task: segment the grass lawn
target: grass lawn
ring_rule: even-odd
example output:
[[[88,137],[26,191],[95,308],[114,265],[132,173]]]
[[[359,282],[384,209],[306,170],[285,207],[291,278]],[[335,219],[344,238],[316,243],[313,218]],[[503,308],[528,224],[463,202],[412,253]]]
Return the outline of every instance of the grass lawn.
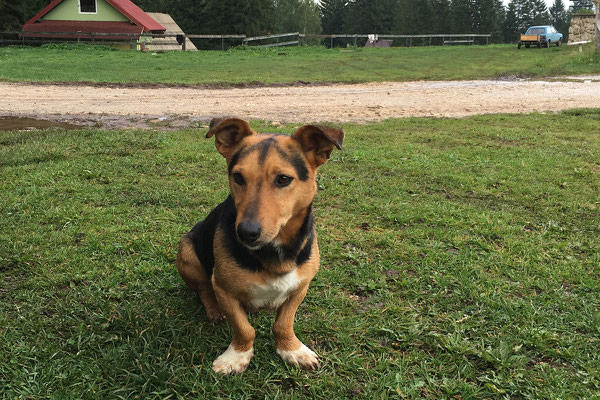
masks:
[[[295,321],[298,337],[319,353],[323,362],[318,372],[305,372],[287,366],[276,356],[270,329],[274,314],[265,311],[249,318],[256,329],[255,357],[243,376],[219,377],[211,372],[211,362],[230,344],[229,326],[208,324],[197,298],[187,290],[173,265],[178,238],[227,195],[224,161],[201,131],[40,131],[0,133],[0,216],[0,392],[6,399],[197,398],[467,398],[600,398],[600,139],[600,110],[583,110],[552,114],[482,116],[464,119],[402,119],[367,125],[345,125],[346,147],[322,168],[315,210],[323,264]],[[140,59],[146,55],[116,52]],[[291,134],[295,125],[282,128]]]
[[[476,79],[515,75],[526,76],[547,76],[600,73],[600,59],[593,55],[593,45],[586,46],[583,53],[565,46],[546,49],[517,49],[516,45],[492,45],[488,46],[445,46],[375,49],[332,49],[310,47],[270,49],[254,48],[223,51],[202,51],[190,53],[174,52],[162,54],[154,54],[129,51],[113,51],[88,46],[68,48],[0,48],[0,81],[42,81],[46,82],[67,81],[130,83],[193,84],[233,84],[253,82],[272,83],[309,82],[351,82]]]

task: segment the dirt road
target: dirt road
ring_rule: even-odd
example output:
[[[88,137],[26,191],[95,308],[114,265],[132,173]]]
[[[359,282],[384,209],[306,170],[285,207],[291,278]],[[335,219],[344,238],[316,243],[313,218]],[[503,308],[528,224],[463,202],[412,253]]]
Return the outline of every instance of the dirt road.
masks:
[[[343,85],[237,88],[224,89],[173,87],[150,88],[12,83],[0,83],[0,115],[25,115],[43,117],[54,115],[55,119],[92,121],[107,126],[139,126],[151,121],[175,121],[176,127],[188,125],[192,122],[204,121],[215,115],[233,115],[250,119],[262,119],[281,122],[306,122],[310,121],[353,122],[375,121],[395,117],[423,116],[454,117],[491,113],[519,113],[535,111],[555,111],[579,107],[600,107],[600,76],[593,76],[567,81],[501,80],[396,82]]]

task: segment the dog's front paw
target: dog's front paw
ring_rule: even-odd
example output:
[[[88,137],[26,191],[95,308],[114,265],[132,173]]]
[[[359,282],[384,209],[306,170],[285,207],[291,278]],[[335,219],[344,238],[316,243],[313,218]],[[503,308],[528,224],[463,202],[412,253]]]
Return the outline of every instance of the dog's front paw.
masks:
[[[296,365],[303,369],[314,369],[318,367],[319,361],[317,354],[315,353],[305,345],[301,344],[299,348],[295,350],[285,350],[277,349],[277,353],[285,362]]]
[[[213,371],[223,374],[235,374],[244,372],[248,366],[250,361],[253,356],[253,348],[252,348],[244,352],[237,351],[231,343],[227,350],[214,361],[212,365]]]

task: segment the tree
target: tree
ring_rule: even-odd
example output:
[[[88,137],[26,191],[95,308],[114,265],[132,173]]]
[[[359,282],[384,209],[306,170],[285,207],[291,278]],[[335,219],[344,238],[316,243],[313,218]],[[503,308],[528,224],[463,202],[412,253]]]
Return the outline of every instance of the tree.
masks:
[[[407,35],[416,34],[438,33],[433,31],[438,29],[438,27],[433,26],[433,21],[434,13],[430,3],[426,0],[400,0],[398,3],[394,20],[394,32]]]
[[[503,42],[503,27],[506,16],[506,10],[501,0],[493,0],[494,15],[493,16],[494,20],[493,29],[489,32],[492,34],[491,41],[500,43]]]
[[[449,33],[451,28],[450,20],[449,18],[451,6],[450,0],[430,0],[429,4],[431,4],[429,8],[431,13],[430,22],[430,29],[427,31],[428,33],[437,34]]]
[[[548,25],[550,17],[545,4],[544,0],[511,0],[508,5],[506,12],[504,27],[504,31],[505,41],[514,42],[518,40],[519,34],[524,32],[529,26],[538,25]]]
[[[569,20],[569,16],[567,12],[564,4],[562,0],[555,0],[555,1],[549,10],[550,18],[550,24],[554,26],[559,32],[563,33],[563,41],[568,41]]]
[[[7,2],[3,0],[0,0],[0,30],[20,30],[22,24],[24,20],[23,5],[21,2]]]
[[[251,36],[269,33],[273,30],[275,8],[273,0],[131,0],[145,11],[168,13],[186,33],[224,34],[244,34]]]
[[[468,33],[472,28],[474,24],[474,17],[473,13],[474,5],[472,0],[452,0],[451,5],[450,11],[451,33]]]
[[[472,12],[473,22],[471,32],[478,33],[490,33],[492,42],[501,42],[503,38],[502,29],[505,17],[505,10],[500,0],[474,0],[474,7]]]
[[[348,8],[344,22],[344,31],[351,33],[374,33],[383,34],[392,32],[394,25],[394,13],[396,2],[395,0],[355,0],[349,3]]]
[[[527,25],[529,26],[534,25],[546,25],[549,23],[550,17],[544,0],[528,0],[526,3],[526,7],[529,8],[529,15],[530,21]]]
[[[508,4],[504,21],[503,28],[503,38],[505,43],[513,43],[518,41],[520,32],[519,29],[519,18],[517,14],[517,6],[515,0],[511,0]]]
[[[205,26],[208,20],[204,12],[206,5],[206,0],[131,0],[146,12],[157,12],[166,13],[170,15],[182,29],[185,33],[194,33],[207,32]]]
[[[324,33],[328,34],[344,32],[344,21],[348,5],[348,0],[321,0],[319,6],[321,17],[322,29]]]
[[[571,13],[577,13],[581,11],[588,10],[594,10],[593,0],[573,0],[570,9]]]
[[[50,2],[50,0],[0,0],[0,30],[20,30],[23,24],[29,20]]]
[[[276,0],[275,5],[275,31],[280,32],[295,32],[317,34],[321,33],[321,17],[319,13],[319,7],[311,0]]]
[[[275,6],[273,0],[207,0],[203,13],[204,22],[203,27],[204,32],[219,34],[245,34],[248,36],[255,36],[269,33],[273,31]]]

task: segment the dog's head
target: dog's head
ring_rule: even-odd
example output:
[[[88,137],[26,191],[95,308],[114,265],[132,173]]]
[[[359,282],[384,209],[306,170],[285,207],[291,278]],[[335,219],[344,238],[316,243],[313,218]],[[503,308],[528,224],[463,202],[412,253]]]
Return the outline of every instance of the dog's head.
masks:
[[[224,157],[228,163],[229,183],[231,194],[234,200],[237,213],[235,227],[238,238],[247,248],[256,249],[278,241],[284,243],[301,226],[316,193],[316,183],[315,178],[318,167],[326,162],[334,148],[341,149],[344,134],[342,130],[313,125],[306,125],[300,128],[291,136],[283,134],[259,134],[253,131],[246,121],[235,118],[213,119],[206,137],[215,137],[216,148]]]

